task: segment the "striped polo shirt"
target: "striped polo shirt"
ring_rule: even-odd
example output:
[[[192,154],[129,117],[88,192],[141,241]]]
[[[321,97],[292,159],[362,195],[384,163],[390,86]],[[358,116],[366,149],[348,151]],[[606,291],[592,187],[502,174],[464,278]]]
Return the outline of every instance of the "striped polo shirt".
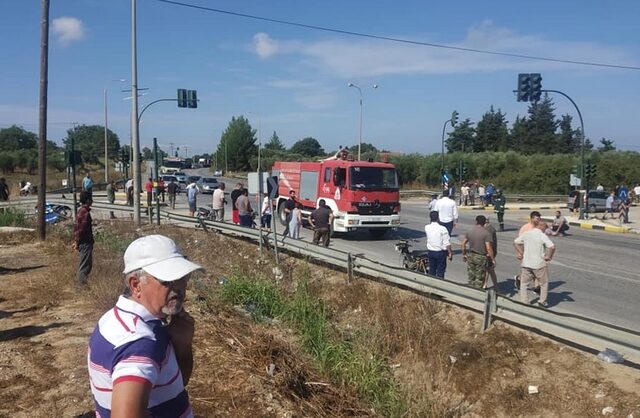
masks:
[[[151,417],[193,417],[188,395],[183,384],[183,380],[169,336],[161,320],[153,316],[140,304],[121,295],[116,306],[102,316],[89,340],[88,367],[91,389],[96,407],[96,417],[101,418],[111,417],[111,402],[113,385],[125,381],[134,381],[148,384],[152,387],[149,400],[148,409]]]

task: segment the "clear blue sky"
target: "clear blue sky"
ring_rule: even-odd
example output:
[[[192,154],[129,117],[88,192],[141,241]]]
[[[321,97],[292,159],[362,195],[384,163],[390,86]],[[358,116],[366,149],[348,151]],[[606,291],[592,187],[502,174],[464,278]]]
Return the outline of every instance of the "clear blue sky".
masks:
[[[138,0],[138,50],[139,86],[150,89],[140,100],[140,108],[154,99],[175,97],[177,88],[197,89],[200,101],[198,109],[178,109],[175,103],[157,103],[144,114],[140,130],[141,146],[150,146],[153,136],[168,150],[168,143],[190,147],[189,154],[213,151],[232,116],[245,115],[265,142],[275,130],[287,147],[309,135],[319,140],[326,150],[357,143],[359,110],[357,89],[346,87],[350,81],[362,87],[364,96],[363,141],[391,151],[428,153],[439,152],[443,124],[454,109],[476,123],[491,105],[506,112],[510,125],[518,114],[526,114],[527,103],[517,103],[514,94],[518,72],[541,72],[544,88],[560,90],[574,98],[583,114],[587,136],[596,144],[603,137],[614,140],[618,148],[640,151],[640,71],[530,60],[412,45],[308,29],[176,6],[153,0]],[[598,0],[538,1],[534,2],[461,0],[453,2],[409,1],[263,1],[183,0],[187,3],[281,20],[414,41],[558,59],[640,67],[640,3],[636,0],[604,1]],[[122,144],[128,143],[130,102],[125,100],[127,84],[113,79],[130,79],[130,0],[51,0],[49,68],[49,138],[59,143],[73,123],[103,125],[103,89],[108,88],[109,127],[119,135]],[[0,50],[4,59],[0,67],[0,127],[17,124],[37,133],[39,80],[40,1],[4,0],[0,1]],[[563,97],[553,96],[558,114],[570,113],[579,123],[573,107]],[[374,83],[380,86],[375,90],[367,88]]]

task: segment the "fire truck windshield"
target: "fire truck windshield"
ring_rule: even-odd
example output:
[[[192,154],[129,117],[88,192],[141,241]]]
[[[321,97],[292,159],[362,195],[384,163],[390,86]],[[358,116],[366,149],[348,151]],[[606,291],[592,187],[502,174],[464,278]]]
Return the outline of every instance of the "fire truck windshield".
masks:
[[[365,167],[360,167],[356,166],[349,169],[349,189],[370,190],[374,189],[379,190],[383,189],[388,190],[396,190],[399,188],[398,184],[397,171],[393,168]]]

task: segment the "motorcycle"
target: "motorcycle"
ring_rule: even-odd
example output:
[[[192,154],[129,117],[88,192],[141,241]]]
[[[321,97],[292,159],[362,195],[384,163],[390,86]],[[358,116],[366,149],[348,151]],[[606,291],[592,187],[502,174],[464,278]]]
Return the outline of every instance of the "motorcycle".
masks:
[[[395,250],[400,253],[400,262],[403,268],[423,274],[428,274],[428,270],[429,264],[427,256],[428,252],[424,250],[411,250],[411,245],[408,240],[402,240],[395,244]]]
[[[21,196],[27,196],[31,194],[35,194],[37,191],[37,187],[32,185],[30,182],[26,182],[22,188],[20,189],[19,194]]]
[[[47,202],[45,205],[45,222],[50,224],[54,224],[63,220],[70,219],[72,215],[70,207],[65,205],[52,204]],[[36,210],[37,213],[37,207]]]

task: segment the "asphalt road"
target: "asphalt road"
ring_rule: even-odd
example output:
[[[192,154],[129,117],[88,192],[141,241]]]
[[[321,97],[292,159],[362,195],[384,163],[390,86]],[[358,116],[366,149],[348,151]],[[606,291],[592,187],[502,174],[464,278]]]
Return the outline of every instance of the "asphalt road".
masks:
[[[634,330],[640,331],[640,303],[635,299],[640,297],[640,234],[618,234],[572,227],[567,237],[552,237],[557,250],[550,266],[550,281],[548,299],[549,309],[582,315]],[[402,223],[397,231],[391,231],[381,239],[373,239],[367,231],[346,234],[332,240],[332,246],[341,250],[364,254],[368,257],[392,265],[399,265],[399,254],[394,251],[394,244],[401,238],[415,238],[414,249],[426,249],[426,242],[423,229],[427,218],[426,202],[421,199],[402,202]],[[498,253],[496,271],[499,281],[498,292],[517,298],[513,276],[519,272],[519,264],[512,243],[520,226],[527,221],[529,211],[507,211],[505,217],[505,232],[498,232]],[[462,261],[460,243],[465,231],[473,227],[475,216],[481,213],[490,218],[497,227],[494,213],[461,210],[459,223],[453,231],[452,241],[454,252],[454,258],[447,268],[445,279],[461,283],[467,282],[466,264]],[[199,205],[209,204],[210,196],[199,196]],[[312,235],[311,230],[303,230],[301,239],[310,240]],[[225,179],[229,193],[237,180]],[[537,295],[531,291],[529,300],[533,303],[537,301]],[[229,205],[226,217],[230,218],[231,209]],[[542,211],[544,215],[551,215],[553,211]]]

